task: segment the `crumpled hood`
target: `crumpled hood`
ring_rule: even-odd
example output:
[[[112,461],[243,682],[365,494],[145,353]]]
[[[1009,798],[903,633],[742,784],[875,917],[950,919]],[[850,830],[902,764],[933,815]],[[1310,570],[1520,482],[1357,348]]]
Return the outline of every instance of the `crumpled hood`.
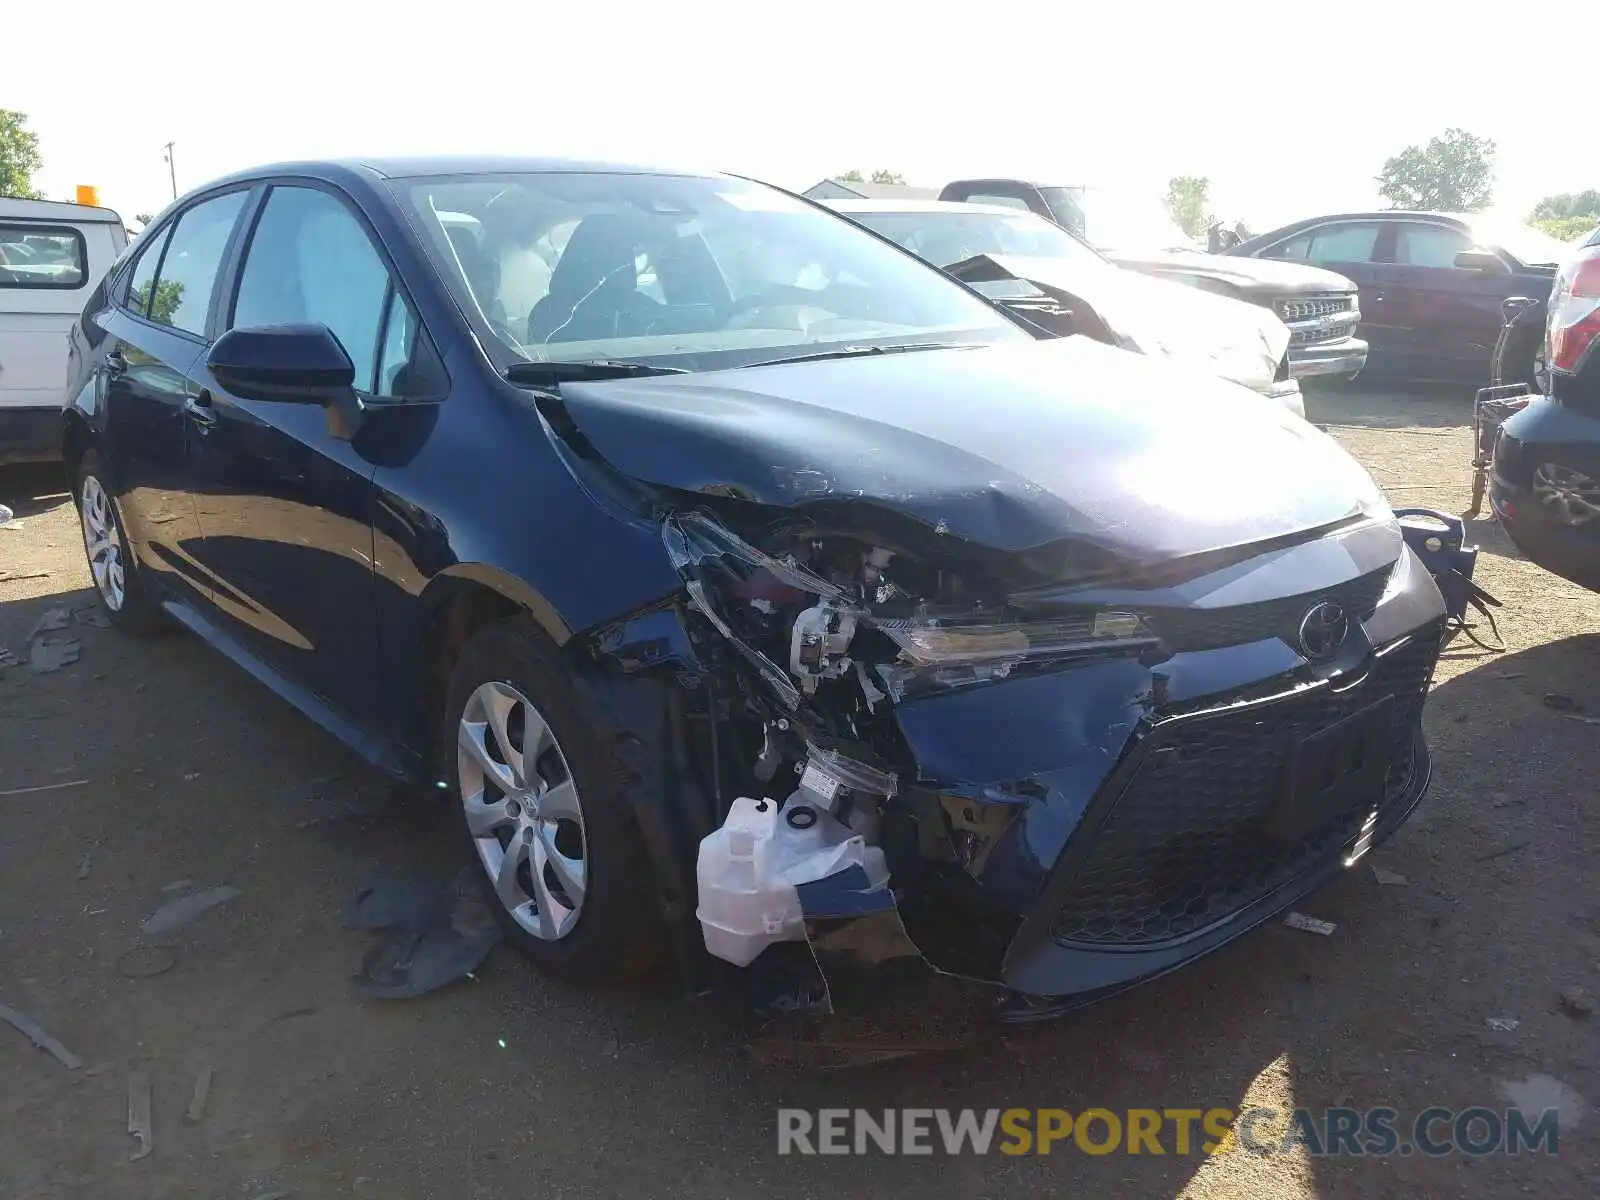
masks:
[[[967,349],[931,350],[680,375],[561,384],[559,397],[569,419],[596,453],[625,475],[658,486],[791,508],[825,504],[887,509],[942,534],[1011,553],[1076,538],[1132,561],[1147,563],[1287,536],[1388,507],[1367,473],[1328,436],[1261,396],[1228,382],[1079,337]]]
[[[1260,391],[1270,385],[1291,338],[1287,326],[1267,309],[1179,283],[1106,264],[1056,258],[989,254],[981,258],[1019,279],[1068,291],[1090,304],[1111,329],[1144,353],[1165,355]]]
[[[1202,276],[1223,282],[1256,299],[1271,296],[1336,293],[1357,290],[1355,284],[1345,276],[1324,269],[1297,263],[1230,255],[1226,256],[1181,250],[1159,251],[1130,251],[1108,250],[1106,256],[1119,265],[1138,271]]]

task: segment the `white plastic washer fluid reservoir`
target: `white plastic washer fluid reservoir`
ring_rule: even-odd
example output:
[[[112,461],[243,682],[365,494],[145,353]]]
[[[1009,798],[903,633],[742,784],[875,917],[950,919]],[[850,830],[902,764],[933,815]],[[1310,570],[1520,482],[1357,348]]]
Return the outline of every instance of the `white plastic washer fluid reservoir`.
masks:
[[[745,967],[773,942],[805,940],[804,919],[795,885],[822,879],[852,865],[862,866],[872,887],[887,886],[888,873],[882,852],[824,811],[794,798],[780,810],[772,799],[736,798],[723,825],[701,841],[697,863],[698,915],[708,953]]]

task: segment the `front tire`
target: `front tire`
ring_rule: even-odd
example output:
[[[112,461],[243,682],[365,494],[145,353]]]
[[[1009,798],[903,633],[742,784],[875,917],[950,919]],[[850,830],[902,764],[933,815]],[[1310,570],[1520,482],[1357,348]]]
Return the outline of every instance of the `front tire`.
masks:
[[[163,625],[162,614],[155,603],[133,553],[108,480],[97,454],[90,450],[79,463],[74,482],[74,493],[88,563],[101,604],[111,621],[120,628],[142,636],[157,632]]]
[[[440,759],[486,899],[509,940],[541,969],[554,976],[577,982],[596,982],[636,976],[653,962],[660,939],[650,864],[620,776],[583,711],[578,694],[552,643],[529,617],[500,620],[477,633],[462,651],[449,683]]]

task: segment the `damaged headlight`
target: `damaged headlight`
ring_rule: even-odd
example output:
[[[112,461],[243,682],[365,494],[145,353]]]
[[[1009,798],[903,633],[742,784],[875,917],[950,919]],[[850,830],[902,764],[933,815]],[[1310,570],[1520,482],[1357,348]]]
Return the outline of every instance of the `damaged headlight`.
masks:
[[[894,661],[874,664],[888,696],[897,701],[910,693],[951,688],[1004,678],[1020,667],[1099,655],[1133,653],[1159,641],[1136,614],[1110,611],[1063,618],[1014,621],[975,618],[958,621],[871,619],[869,623],[899,649]]]
[[[1015,661],[1099,652],[1110,649],[1127,649],[1157,641],[1137,615],[1119,612],[1101,612],[1074,618],[1031,622],[952,622],[874,619],[871,623],[899,647],[901,663],[918,667]]]
[[[750,545],[712,519],[699,513],[670,516],[663,534],[675,564],[684,573],[689,600],[760,674],[789,710],[827,685],[854,680],[871,711],[887,698],[1003,678],[1020,666],[1099,654],[1136,652],[1158,640],[1137,615],[1114,610],[1038,616],[1010,611],[999,586],[978,587],[959,574],[883,548],[857,536],[797,534],[771,552]]]

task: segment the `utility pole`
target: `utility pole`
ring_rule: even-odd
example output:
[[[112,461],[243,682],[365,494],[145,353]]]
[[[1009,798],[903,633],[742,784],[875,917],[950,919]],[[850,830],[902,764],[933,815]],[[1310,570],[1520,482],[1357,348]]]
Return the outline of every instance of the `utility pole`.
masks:
[[[175,165],[173,153],[175,143],[170,141],[164,145],[164,156],[169,166],[169,175],[173,198],[176,199],[178,195],[175,173]]]

